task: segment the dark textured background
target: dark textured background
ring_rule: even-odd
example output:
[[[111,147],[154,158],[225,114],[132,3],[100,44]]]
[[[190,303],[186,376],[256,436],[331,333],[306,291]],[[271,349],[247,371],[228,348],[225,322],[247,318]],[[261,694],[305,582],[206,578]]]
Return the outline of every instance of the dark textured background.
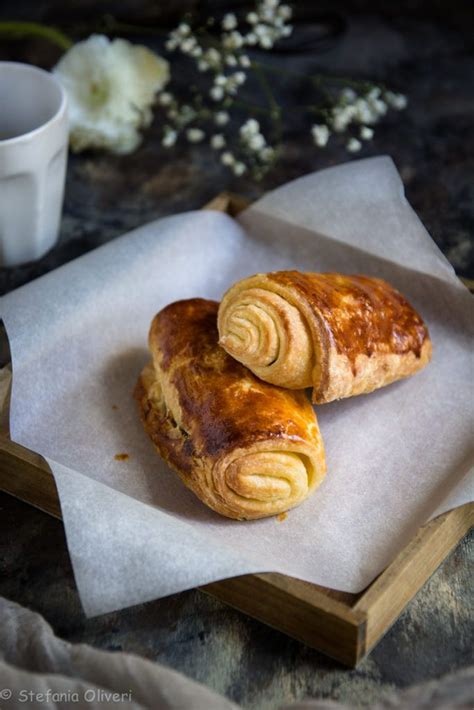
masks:
[[[72,641],[86,641],[102,648],[132,651],[166,663],[207,684],[249,708],[269,708],[307,695],[345,700],[353,704],[369,704],[385,690],[429,679],[472,663],[472,597],[469,593],[469,566],[473,547],[466,538],[417,596],[393,628],[357,671],[347,671],[336,663],[197,592],[189,592],[89,621],[81,611],[60,523],[3,494],[0,498],[0,593],[43,613],[59,635]],[[409,96],[408,111],[391,113],[377,128],[375,138],[356,157],[388,153],[394,158],[403,179],[409,201],[460,275],[474,278],[473,222],[474,60],[470,43],[474,28],[471,2],[401,2],[394,4],[354,0],[350,2],[296,2],[295,33],[286,53],[276,52],[264,58],[278,67],[305,72],[323,70],[380,80]],[[284,160],[260,184],[236,178],[219,165],[208,147],[182,145],[170,153],[160,147],[160,127],[155,121],[138,151],[127,158],[93,153],[70,156],[61,236],[58,246],[39,262],[11,270],[0,270],[0,293],[7,291],[143,223],[166,214],[199,207],[224,188],[252,198],[299,175],[350,159],[343,147],[332,140],[324,151],[314,148],[297,105],[310,100],[303,83],[283,83],[278,95],[283,104],[287,126]],[[4,0],[0,6],[0,19],[35,20],[57,25],[77,39],[103,27],[103,15],[110,14],[122,22],[146,25],[149,31],[129,37],[162,52],[163,40],[152,32],[172,27],[184,8],[239,9],[246,3],[218,2],[99,2],[81,0],[65,3]],[[59,58],[60,51],[40,40],[0,41],[0,59],[28,61],[50,69]],[[188,77],[185,64],[176,73],[178,94]],[[308,41],[309,51],[297,51]]]

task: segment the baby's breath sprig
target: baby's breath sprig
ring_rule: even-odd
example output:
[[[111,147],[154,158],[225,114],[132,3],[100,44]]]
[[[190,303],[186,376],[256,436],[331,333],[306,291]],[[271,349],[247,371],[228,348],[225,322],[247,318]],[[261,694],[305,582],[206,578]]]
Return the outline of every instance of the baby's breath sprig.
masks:
[[[283,135],[282,110],[274,96],[267,72],[289,73],[285,70],[264,64],[249,55],[252,50],[270,50],[279,41],[291,35],[293,28],[291,24],[292,8],[278,0],[258,0],[255,10],[242,17],[232,12],[225,14],[219,22],[210,17],[202,27],[193,28],[191,21],[184,20],[169,34],[166,44],[167,50],[179,52],[195,62],[198,77],[186,102],[180,102],[169,90],[158,97],[166,117],[162,140],[163,147],[171,148],[181,136],[192,144],[207,140],[223,164],[238,176],[249,174],[260,179],[274,163],[281,151]],[[407,98],[371,82],[317,74],[307,77],[312,88],[313,102],[304,109],[317,120],[311,126],[312,143],[319,148],[325,147],[333,136],[341,135],[349,152],[358,152],[374,135],[374,127],[390,108],[401,110],[407,106]],[[252,72],[261,86],[265,105],[250,103],[241,93],[247,81],[248,72]],[[242,123],[241,113],[245,109],[250,117]],[[205,83],[199,76],[207,79],[205,88],[199,90],[196,85]],[[209,28],[218,26],[218,35],[209,33]],[[263,128],[254,115],[262,116]]]

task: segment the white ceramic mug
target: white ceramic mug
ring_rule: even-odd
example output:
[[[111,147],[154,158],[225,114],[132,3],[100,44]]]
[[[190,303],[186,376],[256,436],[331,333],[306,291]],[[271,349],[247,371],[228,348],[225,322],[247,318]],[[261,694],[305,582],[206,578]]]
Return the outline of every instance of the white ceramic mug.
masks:
[[[11,62],[0,62],[0,266],[13,266],[42,257],[57,241],[63,198],[68,142],[67,106],[65,93],[58,81],[52,74],[31,65]]]

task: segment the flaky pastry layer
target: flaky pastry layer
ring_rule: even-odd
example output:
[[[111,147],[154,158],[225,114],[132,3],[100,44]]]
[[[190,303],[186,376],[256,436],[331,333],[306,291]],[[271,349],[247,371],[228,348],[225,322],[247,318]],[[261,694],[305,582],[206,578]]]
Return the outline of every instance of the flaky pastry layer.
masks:
[[[427,328],[418,314],[400,293],[383,280],[369,277],[283,271],[256,275],[239,281],[227,291],[220,306],[218,316],[219,344],[233,357],[245,365],[262,380],[291,389],[313,387],[313,402],[320,403],[369,392],[415,373],[426,365],[431,357],[432,347]]]
[[[321,483],[326,471],[323,443],[314,411],[303,393],[286,390],[264,383],[219,347],[216,322],[218,303],[201,299],[192,299],[171,304],[156,316],[150,329],[149,340],[152,362],[142,371],[135,392],[144,426],[158,451],[184,482],[205,504],[222,515],[237,519],[254,519],[279,514],[299,504]]]

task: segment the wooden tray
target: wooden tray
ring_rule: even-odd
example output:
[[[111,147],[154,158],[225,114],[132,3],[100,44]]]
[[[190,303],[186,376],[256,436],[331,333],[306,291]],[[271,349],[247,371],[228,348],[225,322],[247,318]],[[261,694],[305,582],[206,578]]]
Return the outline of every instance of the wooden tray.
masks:
[[[366,590],[356,595],[325,588],[278,574],[261,574],[247,575],[214,583],[201,588],[205,592],[265,623],[290,635],[348,665],[353,667],[370,651],[396,620],[403,609],[474,523],[474,505],[468,504],[442,515],[420,528],[416,535],[383,573]],[[40,455],[10,441],[4,422],[3,430],[0,434],[0,489],[54,516],[61,518],[60,504],[52,472],[44,459]],[[205,207],[225,212],[234,216],[248,204],[243,198],[223,193]]]

